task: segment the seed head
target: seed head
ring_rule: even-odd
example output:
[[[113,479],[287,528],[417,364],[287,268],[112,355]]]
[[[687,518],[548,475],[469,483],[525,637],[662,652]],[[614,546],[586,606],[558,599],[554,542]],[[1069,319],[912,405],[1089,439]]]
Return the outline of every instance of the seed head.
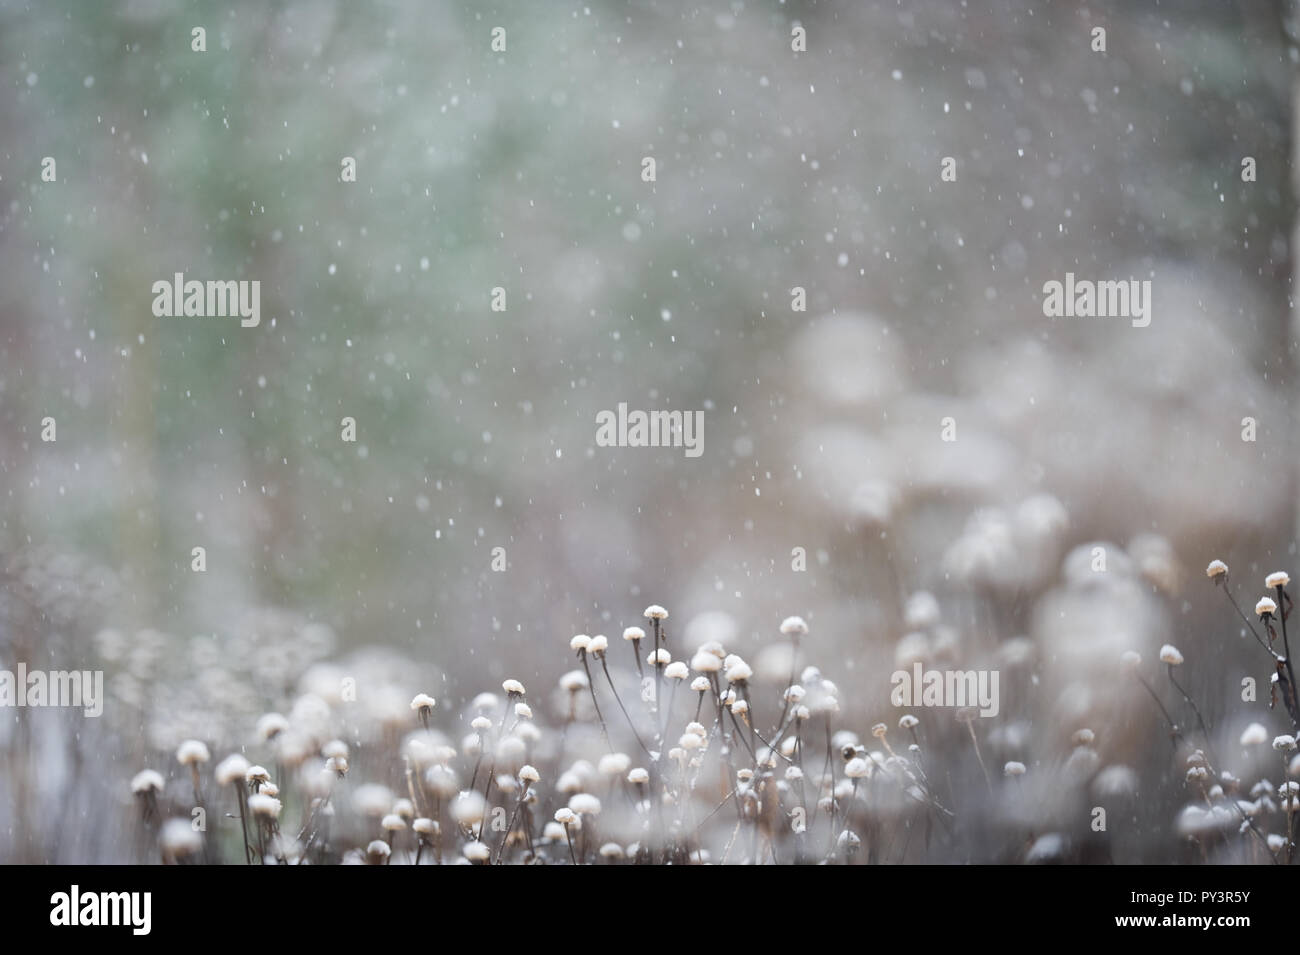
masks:
[[[1263,597],[1257,603],[1255,609],[1256,614],[1261,617],[1270,617],[1276,613],[1277,607],[1275,601],[1268,597]]]
[[[1260,745],[1268,741],[1267,732],[1266,728],[1261,724],[1257,722],[1252,722],[1243,731],[1240,737],[1239,741],[1242,746],[1249,746]]]
[[[1278,587],[1285,587],[1289,585],[1289,575],[1285,572],[1278,571],[1267,575],[1266,580],[1266,586],[1271,589]]]
[[[281,801],[273,796],[258,792],[250,795],[247,801],[248,807],[254,816],[273,820],[278,818],[281,810]]]
[[[805,635],[808,631],[808,626],[802,617],[796,616],[786,617],[780,626],[780,632],[784,635],[794,637]]]
[[[1026,767],[1022,762],[1016,761],[1007,761],[1004,766],[1004,774],[1008,777],[1018,777],[1024,775],[1026,771]]]
[[[188,740],[181,743],[175,756],[181,765],[193,765],[205,763],[210,760],[210,754],[208,748],[203,742],[196,740]]]
[[[626,628],[623,632],[623,639],[629,641],[637,641],[645,638],[645,633],[643,629],[639,627],[632,626]]]
[[[570,639],[570,649],[580,653],[587,651],[590,647],[591,639],[588,635],[582,634],[577,634]]]
[[[667,619],[668,613],[662,606],[656,605],[651,605],[644,610],[644,615],[647,619],[658,620]]]
[[[523,783],[534,784],[540,781],[540,775],[537,769],[530,764],[526,764],[519,769],[518,776],[519,780]]]
[[[428,716],[435,709],[436,702],[434,698],[424,693],[417,693],[411,701],[410,706],[411,710],[423,716]]]
[[[1210,562],[1206,569],[1206,574],[1209,579],[1216,579],[1225,576],[1228,572],[1228,566],[1221,560],[1215,559]]]
[[[136,774],[131,781],[131,791],[135,794],[158,792],[164,788],[164,779],[157,771],[146,769]]]
[[[1177,648],[1170,644],[1166,644],[1161,647],[1159,656],[1161,661],[1171,666],[1176,666],[1181,665],[1184,661],[1184,657]]]

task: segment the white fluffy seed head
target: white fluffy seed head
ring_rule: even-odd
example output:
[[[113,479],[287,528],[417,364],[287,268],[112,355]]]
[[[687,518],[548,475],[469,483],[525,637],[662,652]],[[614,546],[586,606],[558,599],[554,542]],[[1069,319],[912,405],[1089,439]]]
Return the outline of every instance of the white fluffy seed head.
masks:
[[[791,616],[784,619],[780,626],[780,631],[783,635],[795,637],[805,635],[808,631],[808,626],[802,617],[796,616]]]
[[[1011,777],[1016,777],[1024,775],[1026,771],[1026,767],[1022,762],[1016,761],[1007,761],[1004,766],[1004,775]]]
[[[515,705],[514,710],[516,716],[521,719],[528,720],[533,718],[533,712],[528,704],[520,702]]]
[[[1268,741],[1267,730],[1263,725],[1257,722],[1252,722],[1243,731],[1239,740],[1241,746],[1249,746],[1260,745]]]
[[[554,818],[557,823],[565,826],[570,825],[577,819],[577,815],[572,809],[566,808],[561,808],[554,813]]]
[[[596,635],[591,637],[588,650],[595,655],[600,655],[606,652],[608,648],[608,639],[603,635]]]
[[[214,771],[214,776],[219,785],[230,785],[237,781],[242,783],[249,768],[249,764],[246,758],[238,754],[233,754],[220,761]]]
[[[476,791],[467,791],[459,794],[451,806],[451,815],[459,824],[469,827],[482,821],[485,811],[485,802],[483,796]]]
[[[590,649],[591,637],[585,634],[577,634],[570,639],[570,649],[575,651],[582,652]]]
[[[1285,734],[1275,737],[1272,743],[1272,747],[1277,751],[1282,752],[1287,752],[1297,749],[1297,744],[1295,736]]]
[[[749,680],[753,675],[753,669],[742,659],[735,657],[734,661],[727,665],[724,676],[729,683],[740,683]]]
[[[846,763],[844,769],[845,776],[851,779],[865,778],[869,773],[870,769],[868,762],[863,758],[859,756],[855,756]]]
[[[502,682],[502,688],[505,693],[510,696],[521,696],[525,695],[525,687],[520,681],[513,679],[508,679]]]
[[[244,776],[246,782],[250,784],[258,783],[259,784],[270,781],[269,771],[260,765],[253,765],[246,770]]]
[[[693,679],[690,685],[690,690],[697,692],[705,692],[709,690],[710,684],[706,677],[700,676]]]
[[[436,705],[435,699],[427,694],[423,693],[418,693],[412,699],[410,705],[411,710],[421,714],[426,715],[432,711]]]
[[[477,716],[471,722],[471,727],[480,733],[490,729],[493,724],[491,720],[483,716]]]
[[[913,715],[909,714],[906,714],[901,717],[898,724],[901,729],[906,730],[914,729],[919,723],[919,719]]]
[[[689,670],[686,664],[680,661],[674,661],[667,665],[664,670],[664,677],[673,680],[685,680],[689,675]]]
[[[570,797],[568,808],[579,815],[598,815],[601,810],[601,802],[595,795],[588,793],[578,793]]]
[[[381,826],[384,830],[394,832],[402,830],[406,828],[406,824],[400,815],[393,813],[389,813],[382,818],[381,822]]]
[[[697,672],[702,673],[714,673],[719,672],[722,668],[722,662],[716,655],[703,651],[699,651],[693,656],[691,662],[691,668]]]
[[[412,824],[413,831],[420,835],[433,835],[437,830],[437,823],[432,819],[425,817],[419,817],[414,820]]]
[[[647,619],[658,620],[667,619],[668,613],[661,605],[651,605],[644,610],[644,615]]]
[[[161,774],[154,770],[146,769],[136,774],[131,781],[131,791],[135,794],[141,794],[161,791],[164,787],[164,780]]]
[[[462,853],[466,859],[473,863],[481,863],[485,862],[490,858],[491,850],[489,846],[480,841],[470,841],[463,848]]]
[[[619,752],[604,755],[599,759],[597,770],[601,775],[620,776],[627,772],[631,761],[627,754]]]
[[[526,764],[520,768],[518,775],[519,780],[524,783],[533,784],[540,781],[540,775],[537,769],[530,764]]]
[[[1161,647],[1159,657],[1162,662],[1172,666],[1176,666],[1180,665],[1184,662],[1184,658],[1180,651],[1171,644],[1166,644]]]
[[[1289,575],[1285,572],[1280,571],[1271,573],[1266,577],[1266,585],[1268,588],[1285,587],[1289,585]]]
[[[560,687],[564,690],[571,693],[577,693],[587,688],[588,684],[588,680],[585,674],[581,671],[577,670],[569,671],[562,675],[559,682]]]
[[[647,658],[647,662],[652,666],[667,666],[671,661],[671,655],[666,648],[661,648],[653,652]]]
[[[281,810],[281,801],[273,796],[258,792],[250,795],[247,800],[248,808],[254,816],[267,819],[277,819]]]
[[[1208,578],[1214,579],[1228,574],[1228,566],[1221,560],[1215,559],[1210,562],[1206,569],[1206,574]]]
[[[645,639],[645,633],[643,628],[633,626],[625,628],[623,632],[623,639],[630,641]]]
[[[1256,614],[1262,617],[1267,615],[1270,616],[1275,614],[1277,610],[1277,605],[1274,600],[1268,597],[1263,597],[1257,603],[1255,609]]]
[[[642,785],[648,783],[650,778],[648,771],[646,769],[638,767],[630,770],[627,776],[627,781],[632,784]]]
[[[210,753],[207,746],[203,742],[191,739],[181,743],[177,750],[176,757],[179,763],[187,766],[207,763],[210,759]]]
[[[256,726],[256,733],[261,739],[269,741],[288,729],[290,724],[283,715],[277,712],[271,712],[259,717]]]
[[[348,745],[344,741],[335,739],[328,742],[321,748],[321,755],[326,758],[339,757],[346,759],[350,753]]]
[[[202,834],[194,830],[192,820],[185,818],[170,818],[163,824],[159,837],[160,844],[164,853],[170,858],[184,858],[195,854],[202,850]]]

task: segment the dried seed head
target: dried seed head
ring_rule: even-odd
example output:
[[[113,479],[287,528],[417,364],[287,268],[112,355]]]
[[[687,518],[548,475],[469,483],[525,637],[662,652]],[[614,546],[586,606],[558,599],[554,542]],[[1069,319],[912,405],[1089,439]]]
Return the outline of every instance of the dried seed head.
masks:
[[[1072,735],[1071,741],[1074,746],[1089,746],[1095,741],[1095,735],[1091,729],[1086,728],[1082,728]]]
[[[577,793],[570,798],[568,808],[580,815],[598,815],[601,810],[601,802],[596,796],[589,793]]]
[[[256,726],[256,733],[262,739],[267,741],[271,740],[289,728],[289,722],[283,715],[277,712],[272,712],[263,715],[258,720]]]
[[[230,785],[237,781],[243,782],[249,766],[247,759],[238,754],[233,754],[220,761],[214,771],[214,776],[219,785]]]
[[[450,809],[453,819],[462,826],[471,827],[479,823],[483,820],[485,812],[485,801],[483,796],[476,791],[466,791],[459,794],[451,805]]]
[[[247,799],[247,806],[253,815],[261,818],[274,820],[278,818],[281,810],[281,803],[279,799],[263,793],[253,793]]]
[[[570,639],[570,649],[581,653],[586,651],[590,648],[591,640],[590,636],[583,634],[577,634]]]
[[[503,681],[502,688],[507,695],[512,697],[525,695],[525,687],[520,681],[513,679],[508,679]]]
[[[689,670],[686,664],[680,661],[674,661],[664,668],[664,677],[673,680],[685,680],[689,675]]]
[[[349,747],[345,742],[336,739],[328,742],[321,748],[321,755],[327,758],[336,757],[347,758],[349,755]]]
[[[1007,761],[1004,766],[1004,775],[1008,777],[1018,777],[1024,775],[1026,771],[1026,767],[1022,762],[1016,761]]]
[[[427,716],[435,709],[436,702],[434,698],[424,693],[418,693],[412,699],[410,705],[411,710],[421,715]]]
[[[693,656],[691,662],[691,668],[697,672],[702,673],[714,673],[719,672],[722,668],[722,662],[716,655],[703,651],[699,651]]]
[[[585,674],[581,671],[577,670],[569,671],[562,675],[559,681],[560,687],[564,690],[571,693],[577,693],[587,688],[588,684],[588,680]]]
[[[597,772],[602,775],[615,776],[620,776],[627,772],[630,765],[630,758],[627,754],[619,752],[603,755],[598,762]]]
[[[1223,576],[1228,573],[1228,566],[1221,560],[1215,559],[1210,562],[1206,569],[1206,574],[1208,578],[1215,579]]]
[[[801,636],[807,634],[808,630],[808,626],[802,617],[796,616],[786,617],[780,626],[780,631],[783,635],[795,637]]]
[[[651,605],[644,610],[644,615],[647,619],[658,620],[667,619],[668,613],[662,606],[656,605]]]
[[[693,679],[690,685],[691,690],[702,693],[708,691],[710,687],[710,683],[706,677],[700,676]]]
[[[611,859],[620,859],[624,857],[624,851],[622,847],[616,843],[612,842],[607,842],[600,846],[599,853],[602,858]]]
[[[514,710],[515,714],[519,719],[530,720],[533,718],[533,712],[528,704],[520,702],[515,705]]]
[[[566,826],[571,824],[577,819],[577,815],[572,809],[566,808],[561,808],[555,812],[554,817],[556,822]]]
[[[875,738],[884,739],[887,734],[887,727],[885,723],[880,722],[873,725],[871,729],[871,733]]]
[[[1268,741],[1267,730],[1263,725],[1257,722],[1252,722],[1243,731],[1239,739],[1240,745],[1245,746],[1249,746],[1260,745]]]
[[[844,775],[850,779],[856,779],[863,778],[869,775],[870,767],[867,761],[861,757],[855,756],[846,763],[844,769]]]
[[[368,844],[366,851],[367,861],[373,864],[381,864],[391,855],[391,848],[384,840],[374,840]]]
[[[419,817],[414,820],[412,824],[413,831],[420,835],[434,835],[438,830],[438,824],[436,821],[426,817]]]
[[[491,720],[483,716],[477,716],[471,722],[471,727],[480,733],[490,729],[493,724]]]
[[[731,661],[727,664],[724,676],[729,683],[742,683],[748,681],[753,675],[753,669],[742,659],[734,655],[727,659]]]
[[[1184,658],[1180,651],[1171,644],[1166,644],[1161,647],[1159,657],[1161,661],[1171,666],[1176,666],[1180,665],[1184,662]]]
[[[384,816],[381,821],[381,826],[384,830],[392,832],[400,831],[406,829],[406,824],[402,817],[395,813],[391,813]]]
[[[648,663],[653,666],[665,666],[671,662],[671,655],[666,648],[661,648],[653,652],[647,658]]]
[[[591,637],[588,648],[589,652],[600,657],[608,648],[608,639],[603,635],[596,635]]]
[[[1266,578],[1266,585],[1268,588],[1285,587],[1289,585],[1289,575],[1285,572],[1278,572],[1270,573]]]
[[[623,632],[623,639],[630,641],[637,641],[645,638],[645,633],[643,628],[633,626],[625,628]]]
[[[1297,749],[1297,743],[1294,736],[1285,734],[1275,737],[1272,743],[1274,750],[1281,752],[1288,752]]]
[[[159,839],[163,853],[170,859],[185,858],[200,852],[202,848],[202,834],[194,830],[192,820],[185,818],[174,818],[166,820],[161,829]]]
[[[518,775],[519,780],[523,783],[534,784],[540,781],[540,775],[537,769],[533,765],[526,764],[520,768]]]
[[[631,769],[627,776],[627,781],[632,784],[641,785],[648,783],[650,778],[647,770],[639,767]]]
[[[1277,610],[1277,605],[1270,597],[1263,597],[1257,603],[1255,609],[1256,614],[1261,617],[1266,617],[1274,615]]]
[[[188,740],[181,743],[177,750],[176,757],[179,763],[187,766],[205,763],[210,760],[210,754],[208,748],[203,742],[196,740]]]
[[[919,723],[919,719],[913,715],[909,714],[906,714],[901,717],[898,724],[901,729],[908,730],[914,729]]]
[[[161,791],[164,787],[164,780],[160,773],[149,768],[136,774],[131,781],[131,791],[135,794],[153,793]]]
[[[244,773],[245,781],[251,784],[257,783],[258,784],[268,782],[270,778],[268,770],[259,765],[252,765]]]

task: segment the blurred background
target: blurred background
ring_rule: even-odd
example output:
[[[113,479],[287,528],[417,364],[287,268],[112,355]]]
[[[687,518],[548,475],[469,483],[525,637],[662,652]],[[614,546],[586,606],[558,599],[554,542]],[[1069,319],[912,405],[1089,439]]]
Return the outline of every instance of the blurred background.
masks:
[[[354,674],[369,719],[401,719],[418,689],[455,705],[511,676],[542,689],[574,664],[566,642],[574,632],[620,634],[651,603],[665,604],[674,655],[720,638],[780,684],[761,661],[789,613],[809,620],[803,655],[842,687],[846,723],[891,722],[888,673],[910,659],[1003,667],[1002,712],[988,744],[996,759],[1045,759],[1085,725],[1104,738],[1103,761],[1135,767],[1143,779],[1127,861],[1180,858],[1171,820],[1186,794],[1149,700],[1115,676],[1119,653],[1176,643],[1187,656],[1184,680],[1229,750],[1248,721],[1283,732],[1284,714],[1239,699],[1243,676],[1266,684],[1271,668],[1202,568],[1221,557],[1244,607],[1262,595],[1265,572],[1295,568],[1294,329],[1289,308],[1294,200],[1290,177],[1294,48],[1283,3],[463,3],[443,2],[29,3],[0,1],[0,560],[0,664],[106,670],[109,700],[98,722],[59,711],[0,714],[0,860],[121,861],[126,851],[107,825],[134,771],[189,736],[237,748],[261,712],[290,709],[303,687]],[[1153,321],[1043,317],[1043,284],[1069,272],[1086,279],[1150,279]],[[623,402],[633,409],[704,410],[703,451],[596,446],[595,414]],[[261,280],[261,326],[226,318],[155,318],[152,283],[185,278]],[[340,180],[342,157],[356,158],[356,183]],[[806,29],[807,52],[791,51],[792,27]],[[40,440],[45,416],[57,419],[57,442]],[[956,159],[956,182],[940,181],[942,158]],[[193,547],[206,548],[206,572],[191,571]],[[192,28],[206,29],[206,53],[191,50]],[[57,182],[41,181],[45,156],[57,160]],[[806,289],[807,312],[792,311],[792,288]],[[342,418],[356,419],[356,442],[341,440]]]

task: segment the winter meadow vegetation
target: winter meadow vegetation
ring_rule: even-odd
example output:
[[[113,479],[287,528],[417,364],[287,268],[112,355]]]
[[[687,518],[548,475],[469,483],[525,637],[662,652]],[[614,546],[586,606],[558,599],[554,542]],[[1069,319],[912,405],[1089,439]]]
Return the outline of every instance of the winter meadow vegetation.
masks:
[[[331,640],[321,627],[261,621],[255,654],[278,660],[288,689],[283,711],[253,715],[259,699],[247,697],[242,715],[222,712],[228,688],[200,677],[171,686],[173,711],[140,712],[141,719],[176,719],[153,737],[177,739],[174,751],[145,746],[133,754],[141,766],[116,795],[134,833],[134,855],[167,863],[312,864],[851,864],[978,861],[1043,863],[1115,861],[1117,835],[1142,822],[1141,802],[1173,798],[1179,808],[1156,823],[1171,859],[1284,865],[1295,859],[1300,795],[1300,713],[1289,649],[1290,579],[1285,572],[1269,573],[1254,608],[1243,609],[1223,561],[1213,560],[1205,575],[1225,595],[1223,631],[1257,643],[1268,714],[1237,729],[1235,714],[1212,727],[1186,686],[1190,663],[1174,644],[1164,644],[1152,660],[1126,649],[1110,661],[1120,719],[1144,722],[1169,743],[1159,755],[1161,793],[1151,794],[1112,736],[1117,719],[1030,731],[1036,710],[1047,707],[1029,640],[1004,641],[987,659],[1009,676],[1011,714],[986,720],[975,706],[928,709],[870,696],[874,682],[822,670],[804,618],[787,617],[757,649],[753,664],[727,648],[735,624],[716,615],[693,626],[698,646],[671,632],[668,610],[655,604],[620,634],[557,637],[550,683],[531,690],[514,677],[450,707],[405,680],[390,660],[344,667],[325,661]],[[895,647],[895,665],[971,666],[933,594],[921,592],[907,602],[908,632]],[[118,697],[155,663],[160,634],[104,632],[98,640],[105,659],[121,665],[113,684]],[[868,727],[845,717],[850,699],[882,717]],[[1156,581],[1170,569],[1156,549],[1138,574]],[[1087,555],[1094,586],[1112,586],[1096,564],[1099,547]]]
[[[1300,716],[1290,642],[1297,508],[1294,140],[1299,28],[1292,3],[801,2],[471,3],[456,0],[0,3],[0,863],[562,865],[1095,863],[1288,864],[1300,858]],[[16,705],[22,672],[102,674],[95,706]],[[189,307],[183,279],[231,290],[230,308]],[[1094,306],[1108,290],[1132,315],[1076,309],[1078,288]],[[658,441],[630,438],[649,419]]]

